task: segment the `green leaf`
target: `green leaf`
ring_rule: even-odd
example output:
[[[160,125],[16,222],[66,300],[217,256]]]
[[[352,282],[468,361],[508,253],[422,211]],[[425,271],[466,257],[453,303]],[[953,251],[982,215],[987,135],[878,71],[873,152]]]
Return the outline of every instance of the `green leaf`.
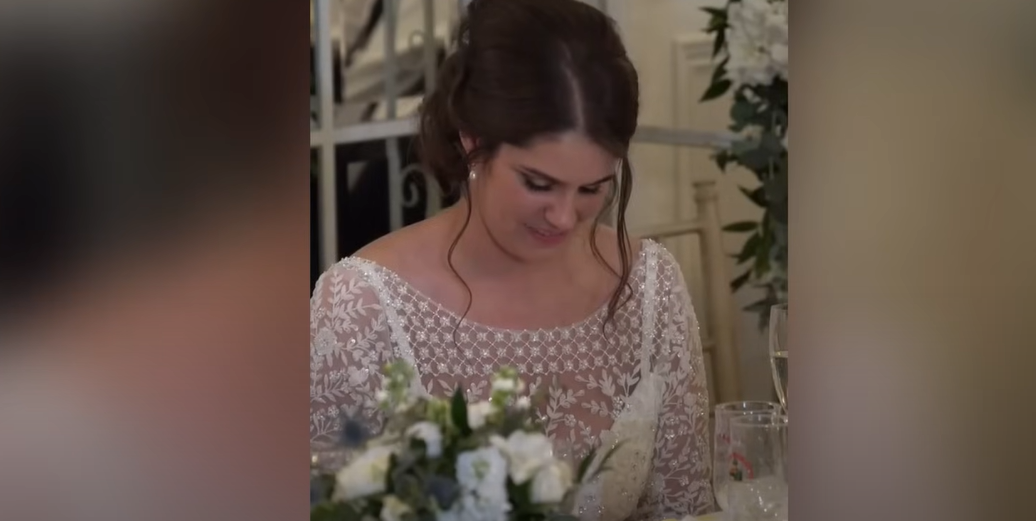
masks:
[[[766,208],[767,204],[764,188],[761,186],[751,191],[743,187],[739,187],[739,190],[754,203],[758,206]]]
[[[723,96],[729,90],[732,85],[730,80],[725,79],[715,83],[712,83],[703,95],[699,102],[709,101]]]
[[[758,113],[755,106],[748,102],[734,102],[731,107],[730,112],[731,118],[736,125],[741,125],[742,129],[749,124],[753,123]]]
[[[749,260],[755,257],[757,249],[762,241],[762,237],[757,233],[753,233],[746,241],[737,257],[737,264],[740,264]]]
[[[463,391],[459,386],[455,392],[452,399],[451,414],[453,422],[463,436],[469,436],[472,431],[468,422],[467,405]]]
[[[716,17],[726,19],[727,15],[727,11],[726,8],[708,7],[703,7],[701,10],[709,14],[713,17]]]
[[[765,172],[768,168],[773,155],[762,148],[753,148],[744,150],[737,154],[737,159],[739,163],[746,168],[754,172]]]
[[[725,32],[726,26],[717,29],[716,32],[717,33],[714,42],[713,41],[712,57],[716,57],[723,49],[726,43],[725,38],[726,33]]]
[[[736,291],[742,287],[748,280],[752,274],[752,270],[750,269],[744,273],[731,281],[731,290]]]
[[[725,169],[727,165],[734,157],[728,152],[724,150],[720,150],[713,154],[712,157],[713,160],[721,172],[725,172]]]
[[[772,231],[768,228],[766,228],[763,235],[757,250],[753,269],[754,273],[760,277],[764,276],[770,269],[769,263],[770,251],[772,245],[773,239]]]
[[[344,503],[329,503],[323,503],[311,509],[310,521],[362,521],[365,513],[357,505]]]
[[[717,64],[714,69],[710,80],[710,84],[714,84],[726,78],[725,77],[726,70],[726,66],[729,61],[729,56]]]
[[[509,479],[507,480],[508,497],[511,501],[515,514],[526,512],[535,507],[531,499],[531,493],[532,479],[519,486]]]
[[[596,455],[597,449],[595,448],[590,451],[580,464],[576,477],[576,483],[583,483],[586,475]]]
[[[710,33],[717,32],[721,34],[726,29],[727,25],[727,19],[725,15],[720,16],[711,16],[706,27],[706,32]]]
[[[753,231],[757,229],[760,224],[754,221],[740,221],[738,222],[730,223],[723,227],[724,231],[737,233]]]

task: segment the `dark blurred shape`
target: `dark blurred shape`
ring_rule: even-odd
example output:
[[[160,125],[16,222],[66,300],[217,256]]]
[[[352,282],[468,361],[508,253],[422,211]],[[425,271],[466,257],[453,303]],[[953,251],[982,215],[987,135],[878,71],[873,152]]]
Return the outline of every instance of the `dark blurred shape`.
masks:
[[[84,198],[72,196],[83,191],[84,177],[68,175],[86,159],[83,136],[88,135],[81,113],[84,105],[74,99],[68,72],[40,65],[52,57],[13,53],[5,46],[6,52],[0,59],[1,75],[6,79],[0,87],[0,120],[4,123],[0,135],[0,309],[6,314],[14,304],[58,264],[61,253],[76,249],[76,215],[83,216]]]
[[[30,1],[0,2],[0,357],[0,461],[0,519],[73,520],[293,519],[304,515],[307,466],[308,238],[306,83],[308,32],[304,3],[258,0]]]
[[[128,12],[140,11],[140,16],[106,14],[87,5],[48,15],[12,9],[8,12],[26,17],[21,31],[16,20],[4,19],[0,27],[13,28],[0,37],[0,224],[0,320],[11,316],[19,304],[46,288],[55,287],[98,256],[156,243],[209,210],[225,210],[264,193],[277,193],[276,186],[304,173],[271,168],[271,159],[281,157],[293,147],[304,155],[306,133],[300,107],[306,103],[303,54],[305,28],[299,27],[295,47],[286,39],[285,8],[275,2],[213,2],[153,3]],[[82,18],[68,11],[82,9]]]

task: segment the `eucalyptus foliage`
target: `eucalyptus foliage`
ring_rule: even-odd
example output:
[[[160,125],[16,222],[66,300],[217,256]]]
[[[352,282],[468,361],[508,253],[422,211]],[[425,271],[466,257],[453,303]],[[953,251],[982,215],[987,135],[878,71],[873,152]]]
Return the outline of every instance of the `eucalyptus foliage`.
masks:
[[[764,289],[766,296],[744,308],[759,315],[761,328],[765,327],[770,307],[787,299],[788,239],[788,151],[787,2],[764,0],[729,0],[725,7],[704,9],[711,17],[705,32],[713,35],[714,42],[712,55],[715,67],[708,87],[701,98],[702,102],[715,100],[732,93],[729,130],[737,136],[731,146],[714,154],[713,159],[723,172],[731,165],[737,165],[753,173],[760,183],[756,188],[740,187],[741,192],[764,212],[758,221],[741,221],[725,225],[726,232],[748,235],[741,250],[735,257],[740,270],[731,283],[735,292],[748,284]]]

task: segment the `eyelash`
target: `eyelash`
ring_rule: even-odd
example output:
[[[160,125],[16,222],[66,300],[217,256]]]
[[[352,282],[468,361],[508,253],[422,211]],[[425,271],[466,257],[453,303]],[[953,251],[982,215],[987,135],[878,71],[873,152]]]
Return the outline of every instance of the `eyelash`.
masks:
[[[529,190],[537,192],[548,192],[553,186],[549,184],[537,184],[528,178],[524,178],[524,183]],[[593,195],[600,192],[601,186],[599,185],[595,185],[591,187],[581,187],[579,192],[589,195]]]

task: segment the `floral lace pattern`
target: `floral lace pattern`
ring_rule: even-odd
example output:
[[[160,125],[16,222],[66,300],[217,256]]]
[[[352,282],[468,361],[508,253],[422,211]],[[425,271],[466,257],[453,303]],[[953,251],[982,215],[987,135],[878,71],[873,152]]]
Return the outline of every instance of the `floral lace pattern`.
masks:
[[[516,367],[533,392],[545,389],[547,399],[540,412],[556,445],[581,455],[616,437],[654,436],[653,455],[643,455],[646,472],[615,472],[619,481],[600,488],[602,494],[619,489],[629,508],[616,507],[616,498],[590,498],[599,508],[585,505],[579,510],[581,519],[659,519],[701,514],[712,509],[707,396],[704,364],[697,321],[680,269],[672,255],[657,243],[646,240],[629,278],[635,293],[604,330],[605,308],[573,326],[552,329],[516,330],[493,328],[463,319],[420,293],[395,273],[371,261],[353,257],[342,260],[319,278],[311,302],[311,442],[328,441],[336,436],[341,414],[362,419],[379,429],[382,424],[374,395],[381,386],[381,368],[392,359],[406,359],[417,369],[421,390],[442,397],[461,387],[472,399],[484,399],[489,394],[484,382],[500,366]]]

